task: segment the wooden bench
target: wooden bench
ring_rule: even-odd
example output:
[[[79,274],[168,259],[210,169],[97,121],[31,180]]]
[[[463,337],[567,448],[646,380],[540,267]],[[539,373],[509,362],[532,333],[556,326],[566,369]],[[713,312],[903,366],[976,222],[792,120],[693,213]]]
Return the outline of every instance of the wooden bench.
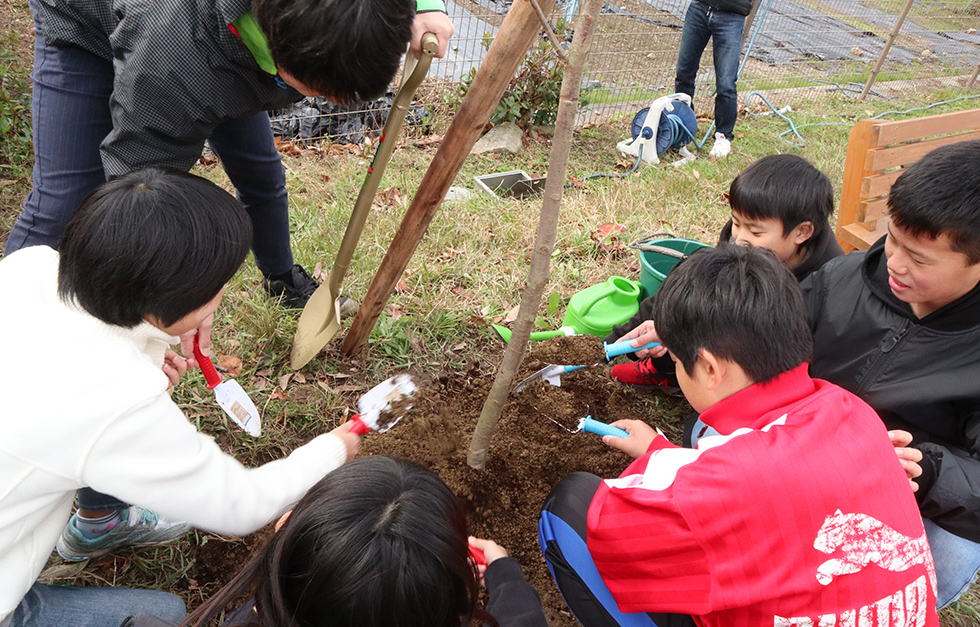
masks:
[[[836,236],[845,252],[867,248],[885,234],[887,229],[887,196],[892,185],[905,168],[935,148],[953,143],[980,138],[980,109],[971,110],[898,121],[866,119],[859,122],[853,127],[849,135],[840,205],[838,214]]]

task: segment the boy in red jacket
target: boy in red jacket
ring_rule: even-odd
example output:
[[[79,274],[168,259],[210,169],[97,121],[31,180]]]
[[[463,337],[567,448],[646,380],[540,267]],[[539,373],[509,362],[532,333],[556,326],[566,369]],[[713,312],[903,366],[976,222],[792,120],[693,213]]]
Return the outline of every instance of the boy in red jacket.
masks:
[[[604,442],[637,458],[619,478],[607,480],[577,472],[561,481],[547,498],[538,529],[543,551],[564,598],[583,625],[690,625],[736,627],[870,624],[895,627],[938,625],[933,562],[910,484],[881,420],[863,401],[835,385],[808,377],[807,362],[813,349],[801,295],[792,274],[765,250],[725,246],[693,255],[670,274],[659,291],[654,311],[660,336],[677,366],[678,381],[688,401],[719,434],[701,438],[694,449],[679,448],[640,420],[622,420],[613,424],[630,432],[626,438],[605,437]]]

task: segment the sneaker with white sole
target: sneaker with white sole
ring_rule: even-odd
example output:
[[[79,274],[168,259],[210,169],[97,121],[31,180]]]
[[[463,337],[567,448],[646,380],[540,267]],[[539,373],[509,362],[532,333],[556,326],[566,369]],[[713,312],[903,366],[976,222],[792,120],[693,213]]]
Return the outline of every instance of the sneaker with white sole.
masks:
[[[307,272],[300,264],[295,264],[290,268],[288,280],[278,279],[267,276],[263,276],[263,286],[270,296],[279,298],[282,305],[288,308],[301,309],[305,307],[309,299],[321,284]],[[347,318],[356,314],[359,309],[359,303],[341,294],[339,298],[341,318]]]
[[[76,527],[77,513],[70,519],[57,543],[57,551],[62,558],[71,561],[82,561],[103,555],[114,549],[126,546],[137,546],[166,544],[184,535],[190,530],[190,526],[184,521],[162,518],[153,512],[137,506],[132,506],[120,512],[120,520],[117,525],[105,533],[93,538],[88,538]]]
[[[709,154],[709,157],[721,158],[727,156],[731,150],[731,141],[722,133],[715,133],[715,142]]]

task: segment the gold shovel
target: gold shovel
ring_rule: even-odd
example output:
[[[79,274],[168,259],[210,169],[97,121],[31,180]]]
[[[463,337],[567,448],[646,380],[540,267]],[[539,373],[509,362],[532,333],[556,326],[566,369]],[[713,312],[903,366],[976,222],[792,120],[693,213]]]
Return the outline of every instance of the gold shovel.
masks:
[[[340,328],[340,301],[341,283],[349,267],[354,251],[365,225],[368,214],[387,164],[393,151],[396,140],[415,91],[426,75],[432,59],[438,51],[438,40],[433,33],[425,33],[422,39],[422,56],[417,61],[411,51],[407,53],[402,83],[395,97],[384,126],[380,142],[368,170],[368,175],[359,193],[335,261],[327,282],[320,285],[306,304],[299,319],[291,354],[291,368],[298,369],[307,364],[330,340]]]

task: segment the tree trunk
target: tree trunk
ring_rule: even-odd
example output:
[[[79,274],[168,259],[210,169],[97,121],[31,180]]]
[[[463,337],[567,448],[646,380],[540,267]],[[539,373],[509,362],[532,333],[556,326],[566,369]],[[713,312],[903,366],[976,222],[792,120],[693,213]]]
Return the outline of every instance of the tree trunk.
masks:
[[[560,206],[578,106],[580,89],[585,62],[591,45],[591,36],[596,16],[603,5],[603,0],[586,0],[576,21],[574,35],[563,77],[558,110],[538,230],[531,259],[527,285],[523,293],[519,313],[514,325],[514,330],[474,431],[467,462],[472,468],[483,470],[492,435],[501,414],[525,350],[544,289],[549,279],[549,267],[556,237]]]

